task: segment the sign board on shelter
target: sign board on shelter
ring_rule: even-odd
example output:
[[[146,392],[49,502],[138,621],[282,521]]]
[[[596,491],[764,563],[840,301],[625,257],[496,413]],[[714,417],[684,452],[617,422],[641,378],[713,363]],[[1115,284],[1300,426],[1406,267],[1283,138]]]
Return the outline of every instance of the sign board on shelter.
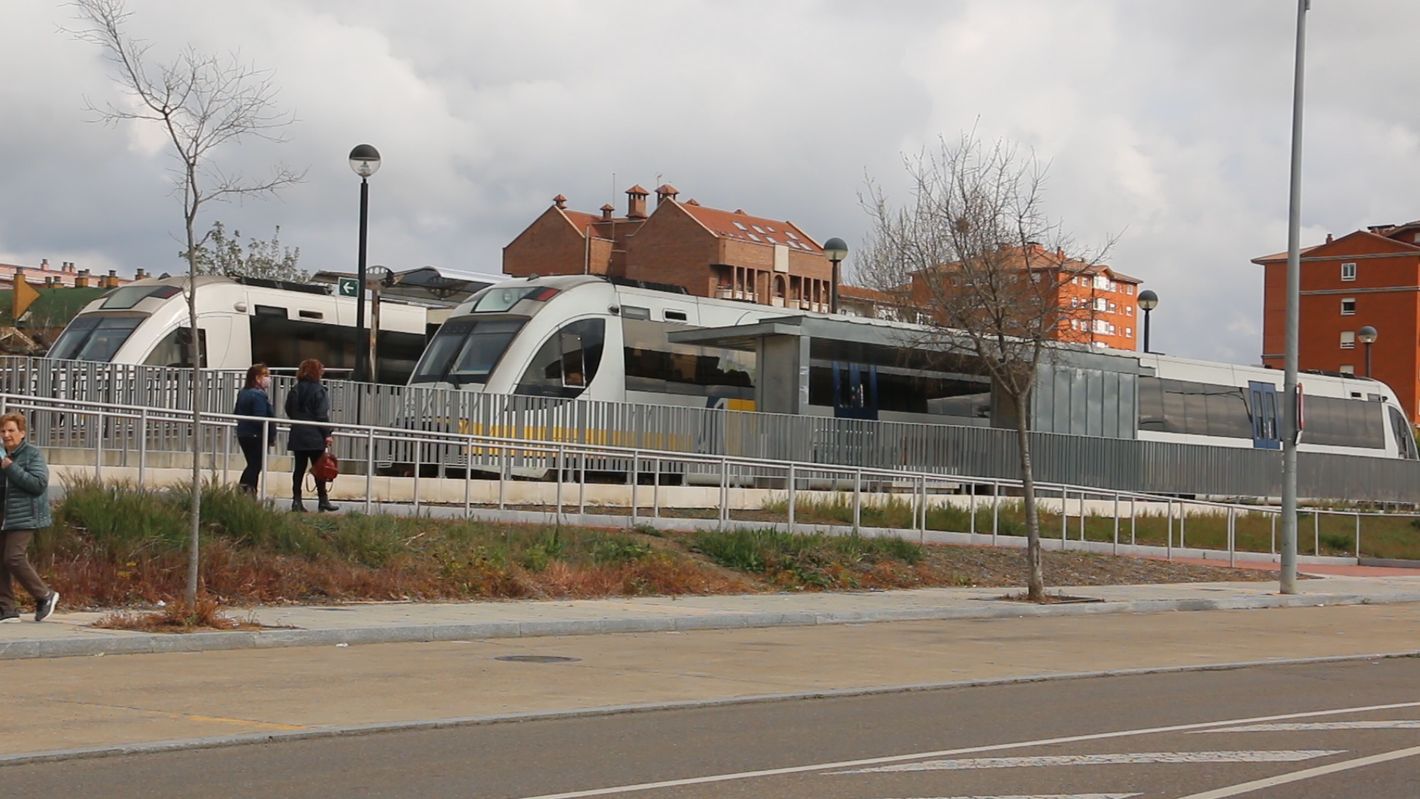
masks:
[[[358,281],[356,277],[338,278],[338,296],[354,298],[358,296]]]

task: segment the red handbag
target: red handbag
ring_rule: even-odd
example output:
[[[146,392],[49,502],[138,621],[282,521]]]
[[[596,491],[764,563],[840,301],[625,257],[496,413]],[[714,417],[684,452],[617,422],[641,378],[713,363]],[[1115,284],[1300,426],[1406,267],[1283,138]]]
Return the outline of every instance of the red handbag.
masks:
[[[339,463],[337,458],[331,450],[326,450],[314,461],[310,468],[311,473],[314,478],[322,482],[331,482],[339,475]]]

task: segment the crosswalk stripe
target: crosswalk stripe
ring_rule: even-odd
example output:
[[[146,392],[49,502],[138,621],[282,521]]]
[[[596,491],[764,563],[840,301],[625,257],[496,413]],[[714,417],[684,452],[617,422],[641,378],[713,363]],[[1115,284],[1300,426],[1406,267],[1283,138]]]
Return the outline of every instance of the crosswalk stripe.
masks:
[[[838,775],[899,772],[1091,765],[1183,763],[1233,763],[1294,762],[1344,753],[1346,750],[1296,750],[1256,751],[1239,750],[1235,751],[1155,752],[989,758],[973,758],[925,761],[833,772]]]

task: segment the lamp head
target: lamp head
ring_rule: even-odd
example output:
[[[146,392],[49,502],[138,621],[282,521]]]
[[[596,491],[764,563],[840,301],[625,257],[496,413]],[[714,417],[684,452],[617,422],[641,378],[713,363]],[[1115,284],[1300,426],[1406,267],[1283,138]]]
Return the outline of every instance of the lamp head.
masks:
[[[371,145],[361,144],[352,149],[349,156],[349,162],[352,170],[363,178],[368,178],[378,171],[381,163],[381,158],[377,149]]]
[[[1138,296],[1138,304],[1140,308],[1146,311],[1150,311],[1157,307],[1159,303],[1158,295],[1153,290],[1145,290],[1140,292]]]
[[[847,244],[841,238],[833,237],[826,241],[823,246],[825,254],[831,262],[837,263],[842,261],[846,257],[848,250]]]
[[[1370,325],[1364,325],[1356,333],[1357,340],[1364,344],[1370,344],[1375,342],[1378,337],[1378,332],[1376,328]]]

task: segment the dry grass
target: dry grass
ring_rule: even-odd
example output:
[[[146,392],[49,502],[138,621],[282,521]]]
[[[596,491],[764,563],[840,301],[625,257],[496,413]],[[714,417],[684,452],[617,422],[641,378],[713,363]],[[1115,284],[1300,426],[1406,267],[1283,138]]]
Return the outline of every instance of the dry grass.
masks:
[[[188,606],[185,601],[166,605],[159,610],[150,612],[118,611],[107,614],[92,625],[99,628],[150,632],[172,632],[181,633],[214,630],[260,630],[260,625],[250,618],[243,620],[234,619],[222,612],[219,601],[214,597],[203,595],[198,597],[194,606]]]

